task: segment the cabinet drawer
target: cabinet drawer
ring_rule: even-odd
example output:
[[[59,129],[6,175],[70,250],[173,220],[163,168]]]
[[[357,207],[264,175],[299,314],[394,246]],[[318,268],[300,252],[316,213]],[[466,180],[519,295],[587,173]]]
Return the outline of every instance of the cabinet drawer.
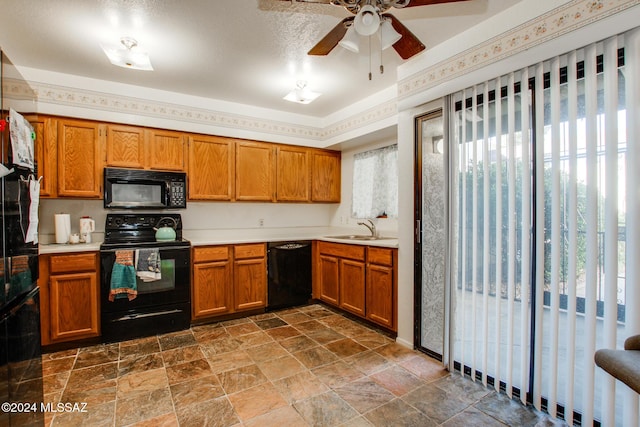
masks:
[[[239,259],[256,258],[265,257],[266,253],[266,247],[264,243],[258,244],[238,245],[234,246],[234,258]]]
[[[388,266],[393,266],[393,249],[382,248],[372,247],[368,247],[368,261],[370,264],[374,264]]]
[[[323,254],[336,256],[342,258],[347,258],[357,260],[364,261],[365,257],[365,246],[357,245],[353,245],[334,243],[324,242],[320,241],[318,247],[319,253]]]
[[[50,273],[53,274],[57,273],[76,272],[96,270],[97,253],[83,253],[81,254],[62,255],[56,256],[51,256],[50,261]]]
[[[228,246],[213,246],[209,247],[198,247],[194,248],[193,255],[193,261],[194,263],[225,260],[229,259],[229,250]]]

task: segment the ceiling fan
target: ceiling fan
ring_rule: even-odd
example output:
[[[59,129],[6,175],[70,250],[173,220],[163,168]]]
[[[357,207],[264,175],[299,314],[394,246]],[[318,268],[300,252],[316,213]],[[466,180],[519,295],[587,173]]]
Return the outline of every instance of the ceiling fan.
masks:
[[[392,46],[403,59],[408,59],[425,49],[424,44],[394,16],[385,12],[391,8],[401,8],[423,6],[437,4],[459,2],[468,0],[281,0],[285,1],[327,4],[343,7],[355,15],[344,19],[338,24],[307,53],[311,55],[327,55],[339,44],[347,49],[357,52],[358,48],[355,38],[359,35],[368,36],[374,34],[380,29],[383,49]]]

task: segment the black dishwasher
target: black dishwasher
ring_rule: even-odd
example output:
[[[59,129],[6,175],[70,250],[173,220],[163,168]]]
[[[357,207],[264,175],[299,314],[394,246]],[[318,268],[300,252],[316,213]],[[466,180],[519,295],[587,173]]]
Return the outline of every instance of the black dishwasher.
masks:
[[[307,304],[311,298],[312,283],[311,250],[311,241],[290,241],[288,242],[272,242],[268,244],[268,300],[267,309],[271,310]]]

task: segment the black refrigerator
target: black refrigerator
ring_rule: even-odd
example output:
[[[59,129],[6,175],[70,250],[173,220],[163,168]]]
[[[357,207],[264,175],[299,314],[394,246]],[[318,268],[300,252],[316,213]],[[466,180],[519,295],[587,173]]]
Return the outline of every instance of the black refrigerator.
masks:
[[[37,237],[29,227],[35,224],[37,230],[37,196],[33,194],[33,182],[37,172],[31,168],[18,166],[13,163],[8,124],[5,119],[0,131],[2,146],[2,166],[11,171],[1,178],[1,198],[0,213],[2,220],[1,242],[2,248],[2,261],[0,265],[0,335],[0,401],[3,405],[0,415],[0,426],[35,426],[44,424],[44,417],[42,411],[43,393],[41,351],[39,289],[37,285],[38,273],[38,250]],[[31,404],[27,409],[25,403]],[[34,205],[36,218],[33,211]]]

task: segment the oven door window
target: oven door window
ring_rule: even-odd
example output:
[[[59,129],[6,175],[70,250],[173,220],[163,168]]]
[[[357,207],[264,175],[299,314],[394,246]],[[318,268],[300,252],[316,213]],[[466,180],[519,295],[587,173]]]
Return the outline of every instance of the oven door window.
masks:
[[[113,301],[109,300],[112,272],[116,257],[114,250],[101,252],[101,310],[105,312],[119,312],[141,307],[170,304],[190,301],[190,248],[160,248],[161,270],[161,276],[160,280],[146,281],[136,278],[136,282],[138,294],[136,298],[130,301],[126,298],[117,298]]]
[[[158,292],[170,291],[175,289],[176,285],[175,270],[175,259],[163,260],[161,262],[161,279],[150,281],[144,281],[137,277],[137,286],[138,294],[144,294]]]

